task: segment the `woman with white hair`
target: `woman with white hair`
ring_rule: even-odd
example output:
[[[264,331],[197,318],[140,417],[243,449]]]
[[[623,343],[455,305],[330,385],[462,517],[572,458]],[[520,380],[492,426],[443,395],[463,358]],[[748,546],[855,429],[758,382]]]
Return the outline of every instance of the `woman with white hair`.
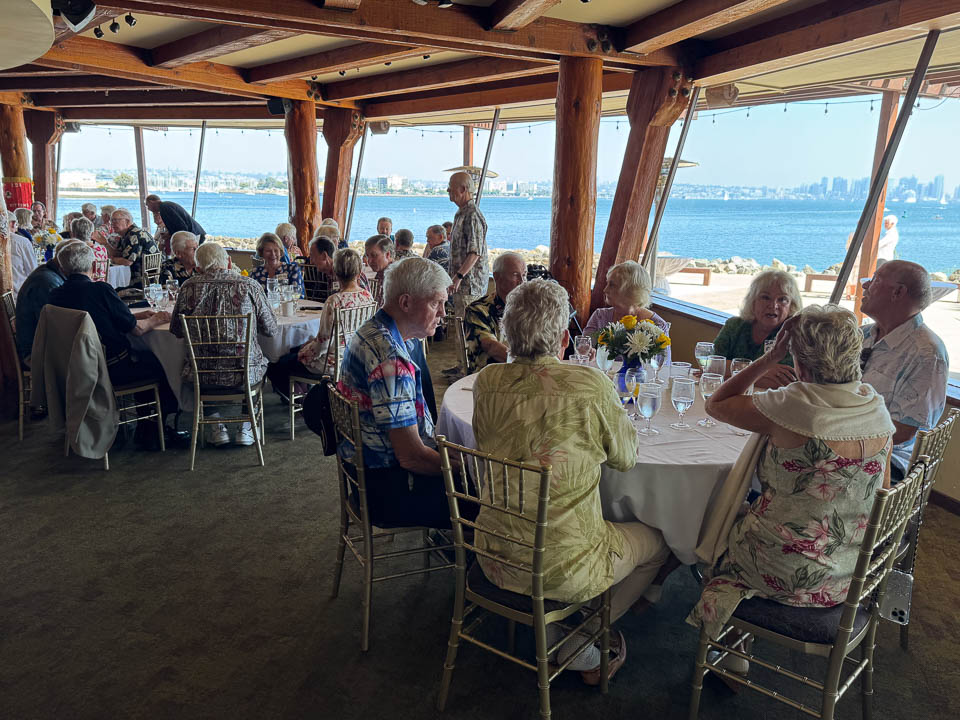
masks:
[[[110,205],[105,205],[100,207],[100,214],[92,237],[95,241],[108,248],[108,252],[115,251],[120,237],[115,232],[112,223],[112,215],[117,207]]]
[[[303,296],[303,283],[302,272],[298,263],[284,261],[284,244],[276,234],[268,232],[262,235],[257,243],[256,252],[263,260],[263,265],[257,267],[250,273],[250,277],[260,283],[265,290],[269,279],[275,278],[284,280],[291,285],[297,286],[301,297]]]
[[[284,222],[277,225],[275,233],[280,239],[284,247],[284,262],[294,262],[296,258],[302,256],[303,254],[297,241],[297,234],[295,226],[288,222]]]
[[[164,284],[172,280],[181,286],[185,281],[201,272],[197,267],[195,255],[199,245],[196,235],[188,231],[177,231],[171,238],[171,246],[174,257],[170,259],[165,260],[161,267],[160,274],[160,283]]]
[[[34,251],[32,242],[17,232],[18,222],[15,213],[2,209],[3,221],[0,233],[5,239],[10,248],[11,268],[13,285],[11,289],[15,300],[20,288],[26,279],[38,265],[38,261]]]
[[[330,240],[333,244],[335,248],[340,249],[348,246],[342,239],[340,235],[340,231],[333,220],[329,219],[317,229],[314,235],[314,239],[320,237],[324,237]]]
[[[32,213],[30,209],[26,208],[17,208],[14,212],[16,223],[16,232],[20,235],[27,239],[32,243],[33,241],[33,235],[31,231],[32,227]]]
[[[862,335],[855,315],[844,308],[828,305],[808,307],[783,325],[771,350],[744,370],[727,380],[706,402],[707,413],[718,420],[758,434],[745,451],[757,455],[757,463],[744,469],[746,484],[755,471],[763,491],[746,514],[734,524],[727,538],[728,549],[718,558],[688,623],[704,626],[714,638],[743,599],[758,597],[797,607],[833,607],[845,600],[876,489],[889,486],[891,440],[894,428],[882,396],[861,380],[860,362]],[[747,396],[749,387],[782,361],[788,350],[793,354],[799,381],[782,388]]]
[[[638,435],[620,402],[613,384],[596,368],[562,363],[558,358],[569,342],[567,293],[558,283],[536,278],[518,286],[508,295],[502,323],[514,362],[488,365],[478,374],[473,391],[475,405],[473,424],[478,450],[529,463],[553,466],[544,565],[544,598],[566,602],[587,602],[612,587],[611,621],[620,618],[650,587],[669,554],[660,532],[641,523],[609,523],[602,517],[599,485],[602,464],[623,472],[635,466]],[[478,554],[478,562],[489,580],[504,589],[529,595],[531,588],[529,575]],[[479,513],[489,527],[532,544],[534,528],[528,523],[482,509]],[[517,562],[529,562],[529,555],[487,533],[476,535],[479,547]],[[569,667],[582,671],[587,684],[599,684],[599,649],[590,648]],[[624,638],[619,632],[611,647],[610,676],[618,670],[626,657]],[[534,482],[525,489],[525,504],[536,508],[538,488]]]
[[[71,220],[70,233],[71,239],[83,242],[94,251],[94,262],[92,279],[96,282],[105,282],[107,279],[109,263],[109,256],[106,248],[93,240],[92,235],[94,229],[93,222],[85,217],[78,217]]]

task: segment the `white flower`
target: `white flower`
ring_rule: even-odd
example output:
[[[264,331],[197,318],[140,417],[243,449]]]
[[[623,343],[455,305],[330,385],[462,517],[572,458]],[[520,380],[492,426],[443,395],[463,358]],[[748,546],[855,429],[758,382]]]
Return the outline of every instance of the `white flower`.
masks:
[[[653,343],[652,338],[644,332],[635,332],[630,335],[627,346],[627,350],[630,355],[634,355],[641,358],[651,347]]]
[[[619,321],[615,321],[608,324],[608,328],[610,329],[611,333],[615,333],[623,331],[625,328],[623,324]]]

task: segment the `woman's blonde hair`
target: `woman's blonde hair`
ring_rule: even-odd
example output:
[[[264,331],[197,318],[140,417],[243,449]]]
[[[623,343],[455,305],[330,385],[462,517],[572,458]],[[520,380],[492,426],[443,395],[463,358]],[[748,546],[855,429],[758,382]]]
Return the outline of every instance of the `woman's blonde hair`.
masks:
[[[836,305],[813,305],[803,310],[790,338],[790,350],[796,363],[806,370],[814,383],[846,383],[861,379],[860,357],[862,348],[862,334],[855,315],[850,311]]]
[[[286,237],[293,237],[296,243],[296,229],[294,225],[287,222],[285,222],[278,224],[275,230],[275,234],[282,239]]]
[[[791,307],[787,317],[795,315],[802,310],[803,306],[798,286],[793,276],[784,271],[770,269],[762,272],[754,277],[745,296],[741,306],[740,317],[747,322],[752,322],[756,319],[752,309],[759,294],[774,286],[791,299]]]
[[[651,282],[649,274],[643,266],[634,261],[626,261],[610,268],[607,273],[607,291],[612,290],[632,304],[645,309],[650,304]]]
[[[356,278],[362,271],[362,263],[361,258],[358,252],[349,248],[343,248],[335,252],[333,256],[333,270],[338,279],[341,283],[345,283]]]
[[[279,237],[275,233],[267,232],[262,234],[257,243],[256,250],[258,256],[263,257],[263,248],[268,243],[275,243],[278,247],[282,256],[285,251],[285,247]]]

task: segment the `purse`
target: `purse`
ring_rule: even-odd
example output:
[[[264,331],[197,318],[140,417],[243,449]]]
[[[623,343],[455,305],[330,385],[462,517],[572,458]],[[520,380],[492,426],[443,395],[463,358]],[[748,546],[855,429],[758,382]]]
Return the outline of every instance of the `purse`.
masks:
[[[323,382],[313,386],[302,400],[302,414],[307,427],[320,437],[324,456],[330,456],[336,453],[337,443],[335,428],[332,416],[329,394],[329,385],[331,381],[328,376],[324,376]]]

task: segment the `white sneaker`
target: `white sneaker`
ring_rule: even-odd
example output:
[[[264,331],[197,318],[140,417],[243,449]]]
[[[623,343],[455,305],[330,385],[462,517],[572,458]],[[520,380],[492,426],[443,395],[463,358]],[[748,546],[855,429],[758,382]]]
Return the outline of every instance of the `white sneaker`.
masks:
[[[220,422],[211,432],[208,441],[215,446],[220,446],[228,444],[230,441],[228,432],[226,426]]]
[[[235,441],[237,445],[249,446],[254,444],[255,440],[250,423],[245,421],[237,432]]]
[[[719,664],[721,668],[740,675],[746,675],[749,671],[749,660],[732,654],[727,654]],[[715,650],[708,651],[707,661],[712,664],[715,664],[721,653]]]

